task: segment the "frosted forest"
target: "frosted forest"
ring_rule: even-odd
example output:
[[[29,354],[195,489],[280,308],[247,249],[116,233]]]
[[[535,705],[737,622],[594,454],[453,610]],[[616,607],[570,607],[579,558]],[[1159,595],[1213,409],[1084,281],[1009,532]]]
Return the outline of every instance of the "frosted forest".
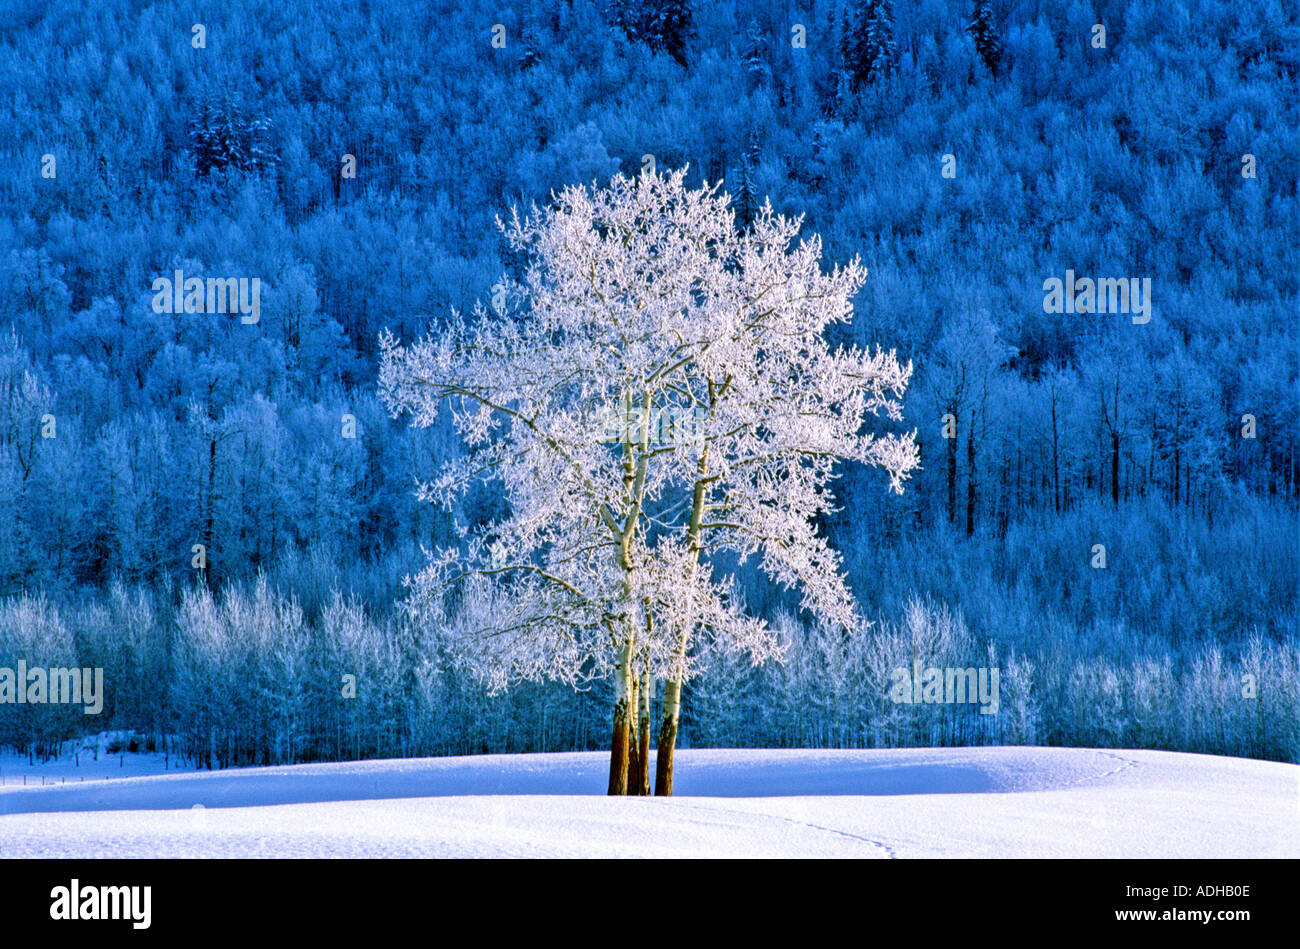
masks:
[[[102,668],[103,710],[39,702],[0,704],[0,745],[35,762],[67,755],[81,735],[109,729],[187,769],[441,755],[612,750],[611,790],[649,788],[646,749],[742,748],[889,748],[1003,744],[1153,749],[1300,762],[1300,480],[1297,323],[1300,24],[1293,3],[1135,0],[769,0],[270,3],[223,5],[3,0],[0,28],[0,666]],[[920,668],[997,670],[997,706],[897,698]]]

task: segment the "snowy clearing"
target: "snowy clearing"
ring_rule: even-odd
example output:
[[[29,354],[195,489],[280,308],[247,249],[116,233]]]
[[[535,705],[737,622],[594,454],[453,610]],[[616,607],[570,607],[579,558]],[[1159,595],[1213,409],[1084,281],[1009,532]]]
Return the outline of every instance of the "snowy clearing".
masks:
[[[14,785],[26,762],[9,756],[0,765],[10,782],[0,788],[0,857],[616,857],[1300,857],[1300,765],[1144,750],[985,747],[883,750],[683,750],[678,755],[677,798],[605,798],[607,755],[599,753],[534,754],[378,761],[162,774],[114,779],[98,777],[113,769],[53,766],[69,784]]]

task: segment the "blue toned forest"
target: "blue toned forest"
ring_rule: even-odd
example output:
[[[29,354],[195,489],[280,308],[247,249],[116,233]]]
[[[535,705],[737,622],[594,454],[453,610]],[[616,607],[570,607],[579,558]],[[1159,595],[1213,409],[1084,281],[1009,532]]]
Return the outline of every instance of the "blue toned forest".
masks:
[[[880,473],[848,464],[835,486],[839,510],[821,524],[871,625],[851,635],[812,622],[750,563],[734,565],[747,608],[779,629],[786,656],[755,668],[742,656],[704,654],[683,695],[682,746],[843,747],[1020,744],[1169,749],[1300,762],[1300,411],[1297,286],[1300,269],[1300,22],[1290,1],[970,0],[696,0],[650,5],[594,0],[349,3],[0,0],[0,663],[104,668],[104,713],[92,721],[74,706],[0,704],[0,743],[40,758],[86,730],[124,729],[203,767],[374,757],[605,748],[609,738],[609,688],[538,681],[490,696],[439,629],[402,612],[403,580],[461,529],[502,516],[505,499],[488,484],[448,511],[416,500],[416,483],[462,449],[449,424],[419,430],[390,417],[376,390],[381,332],[412,340],[490,296],[501,275],[519,270],[495,220],[568,184],[689,165],[689,183],[723,181],[742,228],[765,201],[821,237],[826,265],[859,256],[870,274],[835,342],[892,349],[915,366],[899,431],[916,429],[923,467],[897,496]],[[923,666],[1001,668],[1001,710],[891,702],[892,671]],[[259,314],[159,312],[155,280],[184,276],[259,279]],[[1068,275],[1149,285],[1148,313],[1048,312],[1044,284]]]

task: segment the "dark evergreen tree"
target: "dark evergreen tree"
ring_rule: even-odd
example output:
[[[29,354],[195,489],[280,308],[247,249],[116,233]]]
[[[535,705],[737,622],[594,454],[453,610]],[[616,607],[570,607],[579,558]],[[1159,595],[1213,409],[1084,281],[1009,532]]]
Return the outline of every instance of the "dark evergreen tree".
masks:
[[[629,0],[609,0],[606,8],[609,21],[612,25],[622,30],[629,40],[636,41],[642,38],[642,30],[644,18],[640,5]]]
[[[687,46],[693,34],[693,25],[690,4],[684,0],[675,0],[657,5],[650,17],[649,39],[652,49],[669,53],[679,64],[685,65]]]
[[[214,169],[231,168],[243,171],[260,171],[275,165],[275,158],[268,141],[270,126],[269,119],[247,115],[235,95],[226,92],[214,97],[205,94],[199,115],[190,122],[189,135],[195,159],[196,172],[200,175],[206,175]]]
[[[693,20],[690,3],[685,0],[673,0],[652,5],[637,5],[624,0],[611,0],[607,8],[611,23],[621,28],[629,40],[645,42],[652,50],[669,53],[679,64],[686,65],[686,47],[693,35]]]
[[[536,3],[531,3],[524,19],[521,39],[522,47],[518,60],[520,67],[526,70],[537,64],[541,61],[540,49],[542,26]]]
[[[756,133],[751,132],[749,143],[742,156],[738,170],[739,180],[736,192],[736,208],[737,224],[747,228],[753,221],[761,202],[755,180],[755,171],[761,157],[760,144]]]
[[[994,29],[992,7],[990,0],[975,0],[970,22],[966,25],[966,31],[972,35],[978,53],[992,75],[996,77],[1001,57],[1001,42]]]
[[[771,67],[766,59],[767,36],[760,27],[756,19],[751,18],[747,27],[745,44],[740,58],[748,78],[749,87],[751,91],[771,80]]]
[[[892,0],[849,0],[841,11],[840,57],[842,69],[848,80],[850,91],[856,91],[863,83],[876,84],[893,71],[897,57],[897,47],[894,32]]]

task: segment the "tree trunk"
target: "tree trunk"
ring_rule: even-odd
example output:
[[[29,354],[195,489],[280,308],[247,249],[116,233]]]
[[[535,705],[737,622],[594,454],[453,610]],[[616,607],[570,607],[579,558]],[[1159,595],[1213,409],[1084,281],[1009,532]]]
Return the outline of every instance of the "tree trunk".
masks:
[[[208,467],[206,506],[203,534],[203,560],[204,566],[201,572],[203,577],[208,583],[209,588],[215,591],[217,587],[213,569],[215,552],[214,548],[215,520],[215,474],[217,443],[216,435],[212,435],[209,440]]]
[[[681,692],[681,679],[668,679],[665,684],[662,720],[657,753],[655,791],[655,796],[671,796],[673,792],[674,753],[679,721]]]
[[[639,793],[640,777],[643,766],[640,753],[641,745],[639,722],[639,710],[640,706],[638,678],[634,670],[629,677],[629,744],[627,771],[626,794],[635,795]]]
[[[1057,409],[1055,392],[1053,389],[1051,407],[1052,435],[1053,496],[1054,500],[1054,510],[1059,514],[1062,509],[1062,499],[1060,481],[1059,438],[1057,420]]]
[[[967,434],[967,465],[968,469],[967,488],[966,534],[970,536],[974,534],[976,518],[977,482],[975,435],[975,416],[972,411],[970,428]]]
[[[619,651],[619,665],[617,674],[608,795],[624,795],[629,793],[629,779],[637,747],[632,745],[638,708],[637,689],[633,669],[636,634],[634,628],[627,630]],[[643,424],[639,433],[641,454],[637,457],[625,430],[624,451],[624,465],[629,493],[629,509],[620,530],[616,531],[617,548],[614,555],[616,564],[624,572],[623,591],[632,616],[630,547],[640,513],[648,463],[649,425]],[[647,394],[641,403],[648,414],[650,401]]]
[[[631,670],[631,643],[626,641],[620,650],[620,661],[616,681],[611,747],[608,795],[623,795],[627,794],[629,757],[630,719],[632,712],[629,706]]]
[[[955,432],[953,438],[946,438],[946,464],[948,505],[949,522],[955,525],[957,518],[957,456],[956,437]]]
[[[1112,428],[1111,435],[1111,492],[1113,505],[1118,507],[1119,495],[1120,445],[1118,431]]]
[[[653,678],[647,673],[643,675],[640,690],[641,699],[640,706],[641,710],[639,723],[640,749],[638,757],[637,794],[644,796],[650,795],[649,763],[651,712],[651,704],[653,696]]]
[[[678,727],[682,681],[685,673],[685,660],[691,629],[683,628],[678,634],[672,673],[665,683],[661,728],[657,753],[655,792],[656,796],[671,796],[673,785],[673,758]],[[689,579],[693,584],[700,551],[700,537],[710,481],[708,477],[708,447],[707,442],[698,459],[696,480],[693,488],[692,507],[687,533],[688,544],[692,554]],[[715,402],[714,383],[709,382],[710,408]]]

